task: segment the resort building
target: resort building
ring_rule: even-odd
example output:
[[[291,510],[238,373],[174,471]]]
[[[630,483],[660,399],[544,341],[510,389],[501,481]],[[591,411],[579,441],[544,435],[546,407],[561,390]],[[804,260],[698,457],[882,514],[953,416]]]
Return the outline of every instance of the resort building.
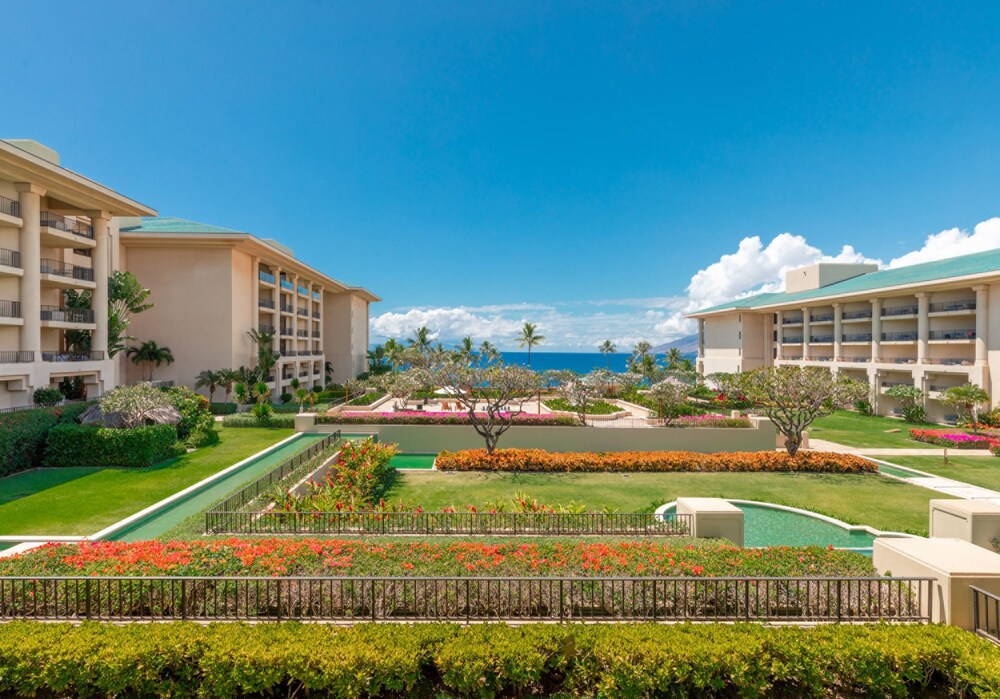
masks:
[[[151,288],[153,308],[134,317],[128,334],[170,348],[176,361],[155,368],[154,379],[192,386],[200,371],[256,366],[257,348],[249,334],[252,329],[274,333],[273,347],[281,356],[268,382],[275,400],[289,389],[294,379],[307,388],[355,377],[367,369],[369,304],[381,299],[365,289],[344,284],[306,265],[282,244],[244,232],[168,217],[148,217],[122,220],[115,264],[133,273],[144,287]],[[129,362],[122,362],[129,382],[141,380],[143,369]]]
[[[0,410],[31,405],[35,389],[56,386],[66,378],[77,384],[92,398],[116,385],[115,363],[108,355],[108,285],[118,216],[154,215],[154,210],[61,166],[57,152],[30,140],[0,140]],[[67,294],[89,292],[91,303],[67,305]]]
[[[885,270],[864,264],[819,264],[787,272],[785,292],[758,294],[689,314],[698,320],[698,370],[704,374],[741,371],[770,366],[821,366],[870,383],[876,409],[882,414],[898,413],[899,406],[884,394],[890,387],[901,384],[917,386],[924,392],[928,416],[948,420],[953,412],[939,400],[943,390],[970,382],[987,390],[996,404],[1000,391],[1000,249],[948,259]]]

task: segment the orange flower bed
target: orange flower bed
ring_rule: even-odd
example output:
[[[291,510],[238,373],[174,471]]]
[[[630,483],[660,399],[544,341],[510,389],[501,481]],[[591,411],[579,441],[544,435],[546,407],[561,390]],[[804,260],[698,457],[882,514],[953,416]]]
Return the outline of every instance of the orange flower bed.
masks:
[[[451,452],[441,452],[436,459],[436,469],[443,471],[577,472],[812,472],[835,473],[873,473],[878,470],[875,463],[854,455],[825,452],[801,452],[794,457],[782,452],[740,452],[708,454],[678,451],[582,452],[552,452],[536,449],[498,449],[491,455],[482,449]]]

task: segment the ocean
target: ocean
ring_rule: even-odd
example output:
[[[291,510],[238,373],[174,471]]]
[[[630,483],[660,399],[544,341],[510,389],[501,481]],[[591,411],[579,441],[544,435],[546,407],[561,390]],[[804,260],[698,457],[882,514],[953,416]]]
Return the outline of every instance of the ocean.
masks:
[[[556,370],[570,370],[582,374],[587,373],[596,368],[609,368],[613,371],[622,372],[626,370],[630,352],[621,352],[605,356],[599,353],[579,353],[532,351],[530,364],[531,368],[537,371]],[[500,353],[504,363],[528,366],[528,353],[504,351]]]

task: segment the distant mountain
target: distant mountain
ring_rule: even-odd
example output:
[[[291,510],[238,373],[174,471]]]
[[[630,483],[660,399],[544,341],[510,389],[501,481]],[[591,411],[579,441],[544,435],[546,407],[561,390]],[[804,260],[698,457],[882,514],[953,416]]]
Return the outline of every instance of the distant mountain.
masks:
[[[698,347],[698,334],[692,334],[652,348],[652,352],[656,354],[663,354],[667,352],[671,349],[676,348],[684,355],[697,355]]]

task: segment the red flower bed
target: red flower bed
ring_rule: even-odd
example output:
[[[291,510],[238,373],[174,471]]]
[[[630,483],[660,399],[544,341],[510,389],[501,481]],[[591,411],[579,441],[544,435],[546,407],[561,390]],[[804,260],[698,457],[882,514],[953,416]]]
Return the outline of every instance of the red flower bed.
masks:
[[[552,452],[536,449],[498,449],[492,455],[481,449],[453,452],[441,452],[435,461],[436,469],[443,471],[642,472],[815,472],[852,473],[877,472],[877,466],[872,462],[854,455],[823,452],[801,452],[794,457],[782,452],[741,452],[708,454],[677,451],[621,452]]]
[[[1000,447],[1000,440],[983,435],[974,435],[961,432],[942,430],[933,430],[911,429],[910,434],[914,440],[944,447],[960,449],[991,449],[995,447]]]
[[[818,547],[752,549],[711,542],[688,543],[643,541],[603,542],[587,541],[511,540],[498,544],[475,541],[393,541],[310,539],[231,539],[221,540],[118,542],[91,542],[47,545],[31,552],[0,561],[0,575],[113,575],[272,576],[297,575],[355,576],[452,576],[456,575],[501,576],[709,576],[872,575],[871,560],[859,554]]]

